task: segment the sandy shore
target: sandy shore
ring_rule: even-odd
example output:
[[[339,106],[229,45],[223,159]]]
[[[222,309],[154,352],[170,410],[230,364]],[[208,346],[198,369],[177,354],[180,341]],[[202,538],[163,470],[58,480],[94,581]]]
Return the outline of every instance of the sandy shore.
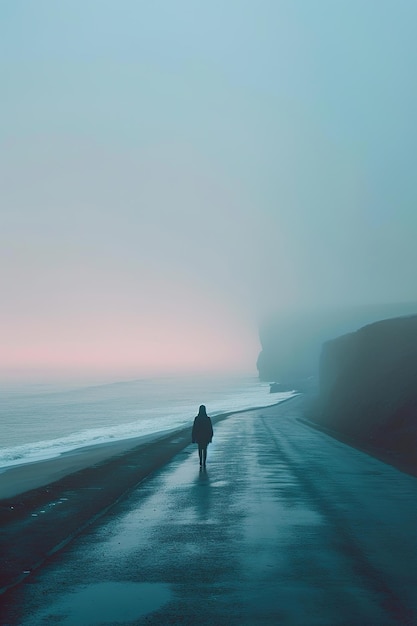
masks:
[[[0,470],[0,500],[9,499],[34,489],[48,485],[68,475],[109,460],[113,457],[122,455],[136,448],[142,448],[150,443],[164,439],[168,433],[164,432],[158,434],[78,448],[54,458],[14,466]]]

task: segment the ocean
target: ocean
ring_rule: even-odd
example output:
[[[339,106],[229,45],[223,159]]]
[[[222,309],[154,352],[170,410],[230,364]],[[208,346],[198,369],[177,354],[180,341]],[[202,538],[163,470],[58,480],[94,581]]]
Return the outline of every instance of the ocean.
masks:
[[[272,405],[291,397],[295,392],[276,393],[270,394],[269,384],[260,382],[256,376],[200,376],[147,378],[137,380],[89,386],[69,387],[53,385],[38,385],[14,387],[1,386],[0,413],[1,436],[0,447],[0,469],[8,467],[56,457],[65,452],[92,445],[150,435],[180,428],[191,424],[200,404],[205,404],[209,415],[213,417],[225,413]]]

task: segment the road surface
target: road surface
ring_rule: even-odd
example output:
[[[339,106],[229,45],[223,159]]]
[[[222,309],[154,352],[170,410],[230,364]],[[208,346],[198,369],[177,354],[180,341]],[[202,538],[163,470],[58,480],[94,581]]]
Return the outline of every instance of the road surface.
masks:
[[[417,480],[300,422],[300,399],[279,406],[235,415],[217,425],[213,444],[209,446],[207,471],[199,471],[196,447],[191,445],[138,486],[127,497],[24,582],[3,596],[2,626],[64,625],[69,626],[125,625],[254,626],[260,625],[323,626],[376,626],[417,625]]]

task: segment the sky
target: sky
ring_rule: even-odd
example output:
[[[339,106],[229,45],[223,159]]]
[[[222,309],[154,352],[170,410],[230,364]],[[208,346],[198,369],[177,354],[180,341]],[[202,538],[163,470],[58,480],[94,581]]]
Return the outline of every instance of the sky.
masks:
[[[0,66],[1,88],[0,144],[0,377],[4,379],[93,375],[115,378],[155,374],[218,371],[254,372],[259,349],[258,327],[264,317],[275,312],[417,299],[415,273],[417,265],[417,177],[415,172],[417,140],[416,1],[408,0],[69,0],[2,0],[0,7]]]

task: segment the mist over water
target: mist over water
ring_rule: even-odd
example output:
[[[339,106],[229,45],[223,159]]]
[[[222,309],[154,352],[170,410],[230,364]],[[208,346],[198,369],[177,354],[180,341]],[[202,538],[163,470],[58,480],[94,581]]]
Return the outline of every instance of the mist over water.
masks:
[[[141,2],[125,0],[121,6],[102,0],[36,3],[25,1],[0,5],[0,63],[4,92],[0,157],[2,208],[0,219],[0,346],[0,379],[44,381],[96,376],[109,380],[167,373],[252,371],[259,353],[258,328],[265,316],[357,305],[416,301],[417,182],[415,178],[417,85],[414,79],[416,3],[354,0],[304,2],[265,0]]]

